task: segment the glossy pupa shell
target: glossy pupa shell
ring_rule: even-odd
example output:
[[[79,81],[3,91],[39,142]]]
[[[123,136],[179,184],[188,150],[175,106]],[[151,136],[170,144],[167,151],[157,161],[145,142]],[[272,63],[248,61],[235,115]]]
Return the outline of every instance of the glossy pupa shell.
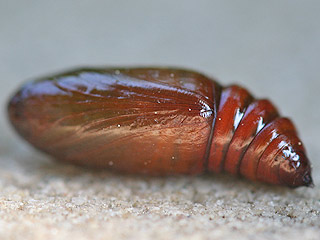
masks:
[[[267,100],[257,100],[244,88],[234,85],[223,87],[215,81],[199,73],[193,71],[170,68],[113,68],[87,69],[83,68],[43,78],[24,85],[12,98],[8,106],[9,118],[18,133],[35,147],[61,161],[92,167],[105,168],[120,172],[153,175],[198,174],[205,172],[217,173],[226,172],[253,180],[292,187],[312,185],[311,168],[304,148],[291,121],[280,116],[273,104]]]

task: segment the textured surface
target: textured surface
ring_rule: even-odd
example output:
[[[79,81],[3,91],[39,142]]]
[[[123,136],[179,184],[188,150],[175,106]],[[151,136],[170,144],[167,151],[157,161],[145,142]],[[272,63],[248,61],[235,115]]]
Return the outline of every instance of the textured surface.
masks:
[[[318,92],[320,88],[319,60],[320,56],[319,2],[293,0],[256,2],[252,1],[231,2],[223,1],[185,1],[87,1],[66,1],[51,2],[28,1],[25,5],[18,1],[0,1],[0,61],[1,65],[0,98],[2,111],[0,122],[0,239],[108,239],[239,239],[320,239],[320,156],[319,125],[320,117]],[[31,149],[14,134],[6,121],[5,104],[10,94],[27,79],[66,68],[85,65],[142,65],[146,64],[182,66],[192,68],[216,77],[224,84],[236,82],[245,86],[259,98],[267,97],[277,104],[283,114],[293,119],[307,148],[314,170],[315,188],[292,190],[256,184],[223,176],[207,176],[195,178],[142,178],[130,176],[119,176],[58,164]]]

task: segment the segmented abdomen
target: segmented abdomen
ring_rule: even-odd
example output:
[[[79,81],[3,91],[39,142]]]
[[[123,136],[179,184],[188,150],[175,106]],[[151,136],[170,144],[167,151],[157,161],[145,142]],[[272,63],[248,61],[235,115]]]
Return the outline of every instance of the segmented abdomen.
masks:
[[[211,172],[226,172],[236,175],[241,175],[249,179],[261,181],[276,184],[281,184],[295,186],[299,184],[310,185],[310,167],[302,144],[292,123],[289,119],[280,116],[277,110],[271,102],[265,99],[261,100],[254,99],[248,91],[238,86],[231,86],[222,89],[219,107],[212,131],[212,139],[208,161],[208,170]],[[287,177],[283,178],[283,172],[286,172]],[[297,180],[304,177],[304,180]]]

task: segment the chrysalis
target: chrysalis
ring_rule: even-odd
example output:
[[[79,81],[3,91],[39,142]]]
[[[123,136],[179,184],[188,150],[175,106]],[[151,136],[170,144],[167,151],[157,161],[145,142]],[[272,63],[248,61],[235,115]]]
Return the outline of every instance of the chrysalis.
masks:
[[[111,169],[120,172],[154,175],[197,174],[207,171],[214,173],[226,172],[256,181],[292,187],[312,185],[311,168],[302,143],[293,125],[289,119],[281,117],[275,107],[267,100],[256,99],[245,89],[235,85],[223,87],[208,77],[192,71],[170,68],[105,68],[103,69],[81,69],[43,78],[25,85],[12,98],[8,107],[10,120],[18,133],[35,147],[61,161],[87,166]]]

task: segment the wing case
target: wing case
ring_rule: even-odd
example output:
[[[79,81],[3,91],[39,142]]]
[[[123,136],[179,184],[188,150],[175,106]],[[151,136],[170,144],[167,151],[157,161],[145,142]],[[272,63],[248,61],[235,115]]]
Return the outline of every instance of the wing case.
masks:
[[[213,96],[218,85],[214,82],[201,74],[186,70],[150,68],[115,69],[81,69],[41,79],[26,85],[13,97],[9,105],[9,113],[11,121],[19,134],[36,147],[59,160],[87,166],[104,167],[127,173],[144,173],[154,175],[197,173],[203,171],[212,127],[215,117],[217,96]]]

